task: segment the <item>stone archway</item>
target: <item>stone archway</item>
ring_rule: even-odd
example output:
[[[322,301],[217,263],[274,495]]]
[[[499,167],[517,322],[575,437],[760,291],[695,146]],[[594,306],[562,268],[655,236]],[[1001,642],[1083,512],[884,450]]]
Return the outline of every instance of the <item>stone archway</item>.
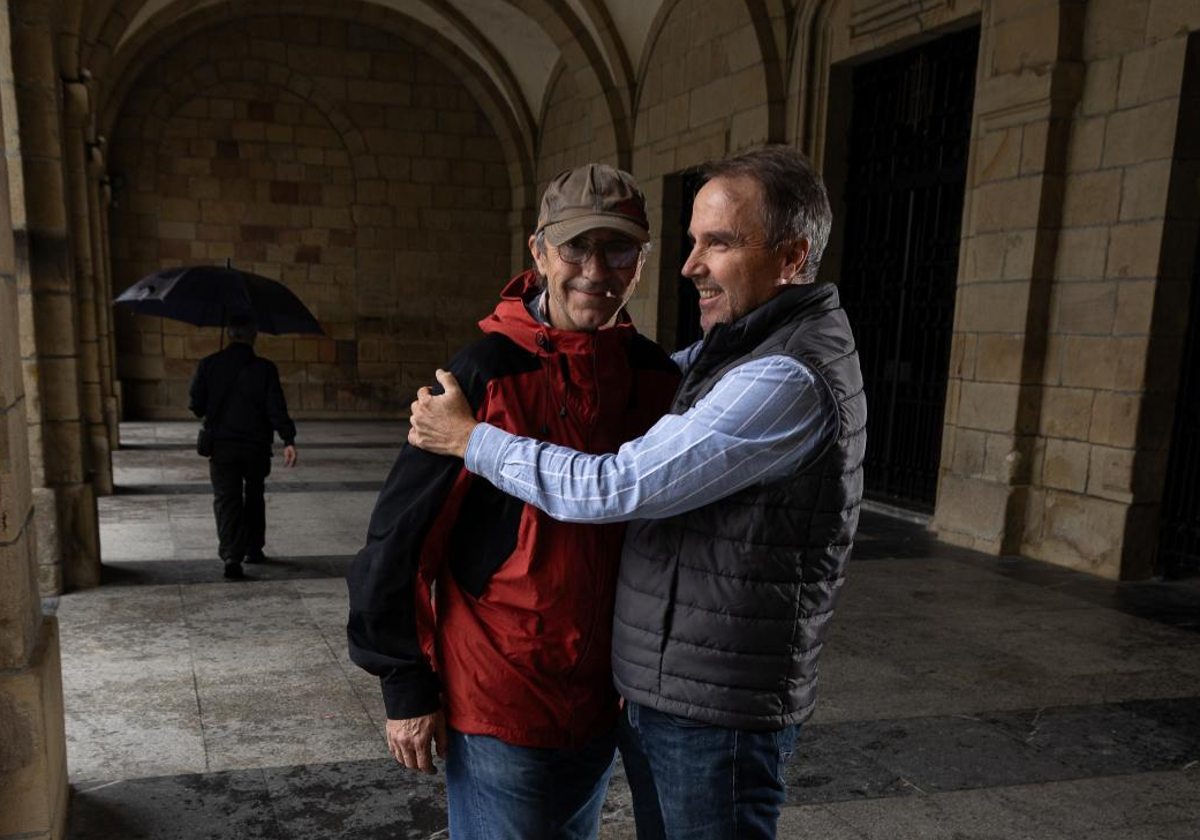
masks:
[[[392,9],[370,3],[347,4],[331,0],[273,0],[268,3],[256,3],[252,14],[228,4],[214,4],[189,11],[185,0],[166,6],[126,41],[121,40],[133,15],[143,4],[142,0],[124,0],[110,25],[85,37],[82,49],[85,63],[91,63],[101,84],[98,103],[100,131],[111,131],[117,111],[128,96],[129,86],[145,66],[174,45],[187,42],[198,33],[232,20],[261,16],[320,17],[345,23],[355,23],[376,31],[385,32],[442,62],[468,91],[487,116],[503,148],[512,192],[512,206],[532,213],[533,138],[535,131],[527,114],[514,113],[504,93],[473,59],[435,30]]]
[[[594,117],[597,100],[602,96],[591,73],[571,69],[561,60],[548,84],[539,122],[541,128],[537,162],[537,194],[541,193],[554,175],[566,168],[593,161],[619,166],[618,138],[610,123],[597,123]]]
[[[511,196],[502,147],[468,90],[449,83],[446,70],[392,35],[348,22],[292,16],[234,19],[189,37],[189,46],[148,66],[126,100],[113,145],[113,166],[126,180],[113,230],[113,263],[119,288],[155,268],[175,262],[218,262],[226,257],[287,282],[309,302],[327,330],[327,337],[267,340],[262,349],[279,362],[289,400],[300,416],[394,416],[453,348],[468,340],[509,269],[507,199]],[[190,370],[220,339],[182,325],[156,323],[144,333],[121,320],[121,372],[130,384],[126,404],[141,417],[183,416]],[[320,47],[333,30],[342,32],[336,50]],[[280,89],[291,99],[273,102]]]

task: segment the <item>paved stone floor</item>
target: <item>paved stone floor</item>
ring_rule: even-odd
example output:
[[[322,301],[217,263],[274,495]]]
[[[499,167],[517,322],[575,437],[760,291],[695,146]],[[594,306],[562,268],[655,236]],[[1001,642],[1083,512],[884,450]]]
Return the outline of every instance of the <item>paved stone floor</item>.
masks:
[[[297,469],[277,467],[268,484],[268,565],[251,568],[251,582],[224,582],[216,555],[206,464],[191,451],[195,424],[125,423],[116,460],[118,493],[100,501],[105,586],[59,599],[70,769],[73,792],[68,836],[77,840],[209,840],[446,837],[442,781],[400,771],[385,752],[378,685],[348,661],[344,645],[345,567],[361,542],[373,500],[397,450],[401,431],[394,423],[301,423]],[[1200,835],[1200,581],[1117,585],[1026,560],[992,558],[936,543],[918,527],[868,512],[823,664],[821,701],[788,771],[789,797],[779,836],[828,840],[1196,840]],[[603,838],[634,837],[627,792],[618,770],[606,805]]]

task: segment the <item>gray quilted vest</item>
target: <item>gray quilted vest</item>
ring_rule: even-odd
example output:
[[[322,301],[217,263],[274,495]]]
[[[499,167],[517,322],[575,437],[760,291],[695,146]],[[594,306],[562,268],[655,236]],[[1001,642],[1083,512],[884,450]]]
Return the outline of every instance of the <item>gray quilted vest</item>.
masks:
[[[613,666],[616,687],[625,698],[682,717],[723,726],[770,731],[807,720],[815,706],[820,649],[842,584],[858,521],[866,434],[866,400],[852,332],[833,285],[793,286],[733,324],[716,326],[677,393],[671,413],[683,413],[705,395],[731,369],[755,358],[787,354],[807,365],[834,395],[839,413],[836,440],[802,471],[770,484],[751,486],[710,505],[666,519],[632,521],[626,535],[614,615]]]

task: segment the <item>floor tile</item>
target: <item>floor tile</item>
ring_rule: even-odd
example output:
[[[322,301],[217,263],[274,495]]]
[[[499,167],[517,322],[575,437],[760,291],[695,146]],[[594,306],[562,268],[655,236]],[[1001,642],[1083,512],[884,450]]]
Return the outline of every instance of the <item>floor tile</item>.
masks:
[[[302,422],[300,467],[276,468],[268,485],[267,565],[247,567],[252,581],[231,583],[221,579],[205,463],[192,453],[195,423],[124,423],[125,449],[114,454],[121,493],[99,500],[105,586],[48,600],[62,631],[69,769],[76,789],[68,837],[89,840],[237,838],[444,837],[445,809],[443,781],[402,773],[385,751],[379,681],[350,663],[345,645],[346,569],[361,545],[378,490],[403,434],[397,423]],[[822,660],[820,701],[786,773],[790,785],[779,836],[850,840],[1192,840],[1200,831],[1200,582],[1117,584],[1022,558],[995,558],[937,542],[921,527],[865,512],[860,542]],[[618,766],[605,808],[601,840],[633,838],[630,798]]]

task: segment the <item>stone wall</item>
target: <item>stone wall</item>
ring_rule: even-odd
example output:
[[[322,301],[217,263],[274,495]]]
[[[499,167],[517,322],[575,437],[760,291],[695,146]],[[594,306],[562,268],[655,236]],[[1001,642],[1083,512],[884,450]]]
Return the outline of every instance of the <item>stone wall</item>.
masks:
[[[0,836],[50,840],[63,836],[68,794],[58,637],[55,619],[43,617],[38,588],[38,572],[26,405],[20,364],[17,278],[11,217],[7,155],[0,155],[0,826]],[[6,31],[1,46],[8,48]],[[6,145],[0,138],[0,152]]]
[[[617,151],[616,138],[608,114],[608,109],[593,73],[587,68],[571,71],[560,65],[548,91],[542,120],[537,167],[537,198],[538,202],[550,179],[565,169],[596,161],[617,166]]]
[[[1200,135],[1188,137],[1179,117],[1195,108],[1182,98],[1188,52],[1187,29],[1200,26],[1200,7],[1138,2],[1074,4],[1028,2],[986,14],[968,206],[936,525],[943,538],[993,552],[1017,552],[1110,577],[1137,578],[1151,574],[1163,473],[1197,229],[1194,147]],[[1152,361],[1155,339],[1161,351]]]
[[[1072,128],[1063,201],[1063,230],[1055,267],[1043,377],[1045,396],[1029,515],[1021,546],[1022,553],[1114,576],[1143,577],[1150,573],[1158,523],[1157,508],[1174,412],[1170,409],[1179,374],[1179,342],[1186,328],[1187,296],[1200,220],[1195,192],[1198,133],[1195,124],[1195,93],[1184,99],[1183,81],[1198,84],[1194,44],[1190,69],[1184,26],[1200,27],[1200,6],[1138,2],[1090,4],[1082,31],[1084,85]],[[1174,351],[1151,360],[1153,338],[1174,343]]]
[[[767,141],[770,110],[770,103],[768,74],[779,70],[765,66],[762,46],[744,3],[728,0],[713,2],[685,0],[674,5],[656,33],[638,92],[634,138],[634,169],[641,178],[652,178],[682,170],[729,151],[742,150]]]
[[[1058,2],[1021,4],[988,10],[983,18],[963,226],[935,525],[943,538],[993,553],[1014,553],[1035,468],[1041,389],[1035,382],[1046,339],[1046,314],[1059,222],[1064,165],[1063,144],[1069,130],[1068,117],[1078,90],[1076,67],[1071,61],[1073,31]],[[1044,36],[1030,43],[1020,40],[1032,27]]]
[[[68,128],[79,118],[64,119],[64,84],[55,62],[51,8],[34,0],[15,0],[2,11],[10,25],[3,32],[4,45],[0,50],[0,96],[5,116],[5,146],[12,153],[5,206],[10,213],[8,231],[13,250],[13,269],[18,289],[19,343],[38,556],[38,574],[41,591],[47,594],[99,585],[100,553],[96,494],[110,474],[107,443],[98,438],[103,414],[97,414],[98,353],[93,290],[82,290],[86,275],[77,271],[75,239],[80,217],[67,211],[68,194],[67,173],[75,168],[66,158],[79,162],[78,134]]]
[[[279,364],[289,405],[297,416],[389,415],[399,412],[451,352],[478,334],[474,323],[488,311],[508,274],[510,251],[507,217],[512,199],[502,149],[478,104],[446,68],[392,36],[349,22],[273,15],[226,23],[178,46],[147,68],[129,95],[117,125],[111,169],[125,179],[113,218],[113,266],[116,291],[155,269],[185,264],[226,262],[283,281],[307,303],[325,329],[325,337],[260,336],[259,351]],[[198,359],[218,348],[219,332],[118,311],[117,338],[127,417],[181,417],[186,411],[188,381]]]

